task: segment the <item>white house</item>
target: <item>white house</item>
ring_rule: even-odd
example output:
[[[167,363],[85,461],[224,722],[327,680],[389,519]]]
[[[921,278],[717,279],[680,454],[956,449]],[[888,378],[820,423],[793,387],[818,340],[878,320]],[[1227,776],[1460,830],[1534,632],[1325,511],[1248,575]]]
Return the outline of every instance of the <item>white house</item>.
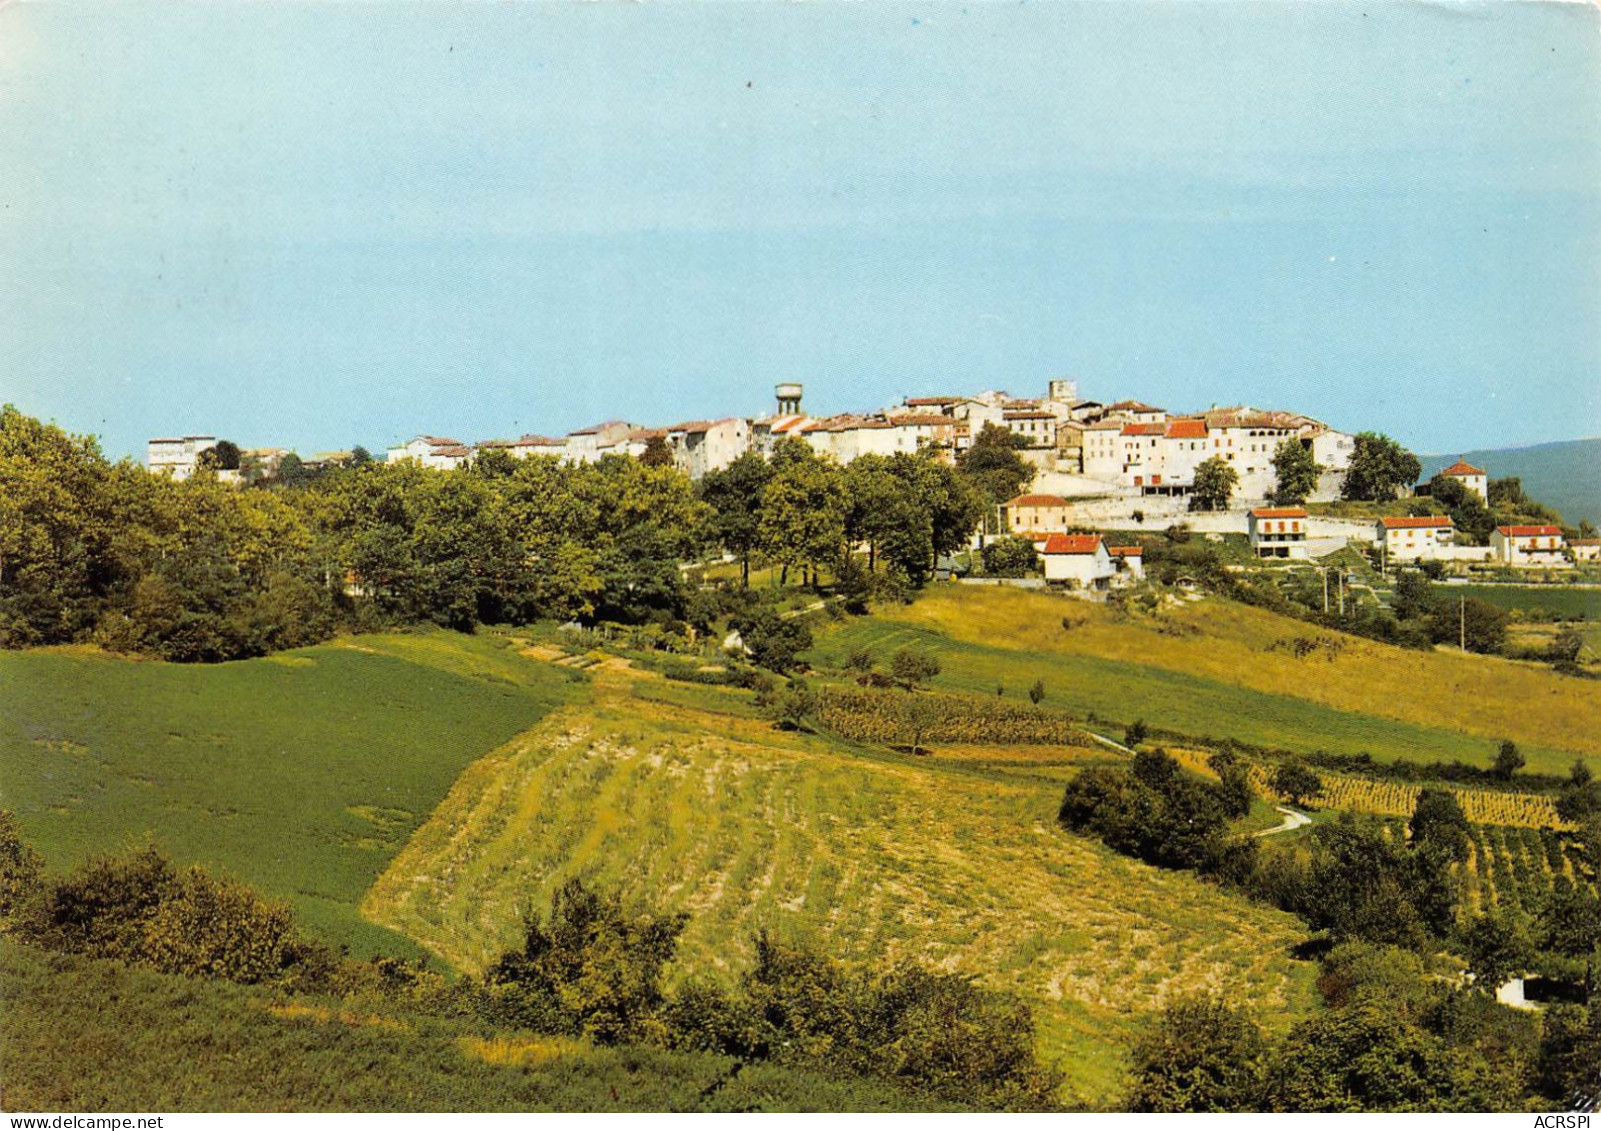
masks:
[[[712,421],[701,421],[682,426],[682,436],[675,455],[678,464],[691,478],[698,479],[709,472],[724,469],[751,448],[751,422],[739,417],[730,417]]]
[[[1601,538],[1578,538],[1568,543],[1573,554],[1574,560],[1579,563],[1593,563],[1601,560]]]
[[[1047,538],[1042,553],[1046,581],[1065,583],[1072,587],[1091,589],[1104,589],[1109,587],[1115,568],[1102,536],[1098,534],[1071,534],[1055,533]]]
[[[1530,525],[1526,526],[1500,526],[1491,534],[1491,548],[1494,559],[1509,565],[1536,567],[1562,567],[1568,564],[1565,552],[1565,540],[1560,528],[1553,525]]]
[[[408,459],[413,459],[425,467],[436,469],[450,469],[464,465],[472,458],[472,449],[454,438],[420,435],[402,445],[391,447],[386,451],[386,462],[393,463]]]
[[[1126,585],[1143,579],[1143,547],[1136,545],[1129,546],[1112,546],[1107,548],[1116,572],[1112,580],[1112,585]]]
[[[148,440],[147,453],[147,466],[151,472],[166,475],[176,480],[184,480],[194,473],[200,452],[216,447],[218,440],[213,436],[188,436],[179,438],[157,438]]]
[[[1309,555],[1307,544],[1307,512],[1303,507],[1255,508],[1248,515],[1248,532],[1252,550],[1258,557],[1307,559]]]
[[[515,458],[524,459],[536,456],[546,456],[560,458],[565,457],[565,439],[525,433],[520,439],[512,443],[508,450]]]
[[[621,444],[626,444],[629,436],[639,430],[637,425],[618,420],[609,420],[596,425],[570,432],[567,436],[564,446],[565,458],[576,463],[597,462],[602,455],[611,453]]]
[[[1391,562],[1437,558],[1438,548],[1453,544],[1455,532],[1453,520],[1448,516],[1412,516],[1408,517],[1385,517],[1378,522],[1376,532],[1378,542]]]
[[[1476,492],[1482,500],[1488,501],[1487,472],[1471,465],[1459,458],[1457,463],[1443,470],[1440,475],[1457,480],[1470,490]]]

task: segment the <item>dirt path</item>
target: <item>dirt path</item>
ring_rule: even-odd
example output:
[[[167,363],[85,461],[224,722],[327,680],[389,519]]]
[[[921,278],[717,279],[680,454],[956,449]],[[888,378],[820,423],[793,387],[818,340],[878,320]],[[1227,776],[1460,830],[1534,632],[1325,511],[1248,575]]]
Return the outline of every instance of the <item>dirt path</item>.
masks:
[[[1285,820],[1280,824],[1268,829],[1259,831],[1254,835],[1258,837],[1264,837],[1296,829],[1312,823],[1310,816],[1285,806],[1276,806],[1277,811],[1285,815]]]

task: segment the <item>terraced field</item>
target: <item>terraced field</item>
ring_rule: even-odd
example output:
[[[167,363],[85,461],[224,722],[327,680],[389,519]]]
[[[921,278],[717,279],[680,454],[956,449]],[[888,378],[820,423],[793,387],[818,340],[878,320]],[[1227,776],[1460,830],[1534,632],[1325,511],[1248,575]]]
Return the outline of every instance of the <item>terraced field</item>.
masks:
[[[1077,747],[1008,751],[963,745],[923,760],[853,747],[817,736],[782,732],[751,716],[746,692],[669,685],[642,672],[596,670],[593,702],[566,707],[472,766],[372,888],[362,908],[374,921],[413,937],[459,968],[475,971],[519,939],[519,913],[543,906],[554,886],[576,873],[594,878],[646,906],[691,912],[677,969],[737,975],[751,959],[751,935],[762,927],[854,961],[918,958],[1024,994],[1036,1003],[1043,1050],[1063,1059],[1074,1093],[1093,1102],[1110,1102],[1119,1088],[1131,1020],[1178,991],[1216,989],[1254,1004],[1281,1025],[1312,1007],[1312,967],[1287,956],[1304,931],[1293,918],[1228,895],[1185,874],[1158,871],[1061,832],[1053,823],[1062,777],[1072,764],[1104,755]]]
[[[1107,607],[1040,593],[984,587],[936,586],[911,606],[877,611],[826,630],[810,654],[816,665],[839,665],[853,649],[869,649],[884,665],[897,648],[913,645],[938,653],[944,669],[934,685],[981,694],[1020,696],[1038,679],[1046,685],[1046,705],[1121,726],[1141,717],[1154,726],[1198,737],[1227,737],[1268,747],[1370,754],[1379,759],[1458,760],[1489,765],[1501,738],[1516,740],[1532,771],[1565,774],[1575,755],[1601,757],[1601,700],[1590,683],[1492,657],[1408,651],[1322,630],[1254,608],[1212,599],[1165,610],[1158,616],[1121,618]],[[1293,645],[1304,638],[1314,643],[1304,656]]]

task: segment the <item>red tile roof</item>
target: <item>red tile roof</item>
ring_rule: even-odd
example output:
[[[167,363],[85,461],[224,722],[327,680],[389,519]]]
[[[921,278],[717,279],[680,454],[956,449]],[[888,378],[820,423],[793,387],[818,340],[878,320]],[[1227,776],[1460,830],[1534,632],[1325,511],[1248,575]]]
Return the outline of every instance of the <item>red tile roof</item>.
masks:
[[[1165,434],[1167,426],[1163,423],[1156,422],[1152,423],[1128,423],[1121,430],[1123,435],[1159,436]]]
[[[1108,546],[1108,553],[1113,556],[1128,557],[1139,557],[1143,555],[1143,547],[1137,546]]]
[[[1601,538],[1580,538],[1569,541],[1569,546],[1601,546]]]
[[[1519,526],[1498,526],[1496,531],[1506,537],[1559,536],[1563,533],[1559,527],[1552,525],[1521,525]]]
[[[1166,435],[1171,438],[1200,438],[1204,439],[1207,435],[1207,426],[1204,419],[1183,419],[1168,422],[1166,426]]]
[[[564,446],[564,439],[532,434],[524,434],[517,443],[520,446]]]
[[[1381,520],[1385,529],[1400,529],[1454,527],[1453,520],[1448,516],[1407,516],[1405,517],[1386,517]]]
[[[1443,470],[1441,474],[1448,476],[1479,476],[1488,475],[1485,470],[1474,467],[1459,459],[1457,463]]]
[[[956,423],[955,418],[939,414],[921,413],[922,414],[911,413],[907,414],[895,414],[890,417],[890,422],[895,425],[922,426],[950,426]]]
[[[928,397],[920,397],[906,398],[904,404],[909,407],[927,407],[962,403],[965,398],[954,396],[930,396]]]
[[[1001,505],[1009,507],[1068,506],[1067,502],[1064,498],[1047,494],[1029,494],[1017,496]]]
[[[1068,534],[1052,533],[1047,540],[1043,549],[1044,554],[1065,554],[1070,555],[1093,554],[1102,543],[1102,536],[1098,534]]]
[[[1307,518],[1306,508],[1296,507],[1286,508],[1265,508],[1253,509],[1250,513],[1254,518],[1263,519]]]
[[[1054,413],[1032,409],[1024,409],[1016,410],[1008,409],[1003,411],[1003,420],[1054,419]]]
[[[1161,408],[1131,400],[1125,400],[1106,406],[1107,411],[1128,411],[1144,413],[1165,412]]]

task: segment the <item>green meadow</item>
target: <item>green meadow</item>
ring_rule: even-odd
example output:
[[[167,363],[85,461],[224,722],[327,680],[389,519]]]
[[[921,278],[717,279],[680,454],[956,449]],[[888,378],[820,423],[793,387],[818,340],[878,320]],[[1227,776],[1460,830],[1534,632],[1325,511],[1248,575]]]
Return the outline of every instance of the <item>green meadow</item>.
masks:
[[[1533,611],[1567,619],[1601,620],[1601,588],[1586,588],[1557,584],[1530,586],[1468,584],[1464,585],[1437,585],[1433,587],[1435,594],[1442,599],[1461,597],[1475,598],[1508,610]]]
[[[183,665],[131,660],[77,648],[0,653],[0,805],[14,810],[27,836],[54,870],[63,871],[87,856],[153,841],[181,863],[200,862],[291,902],[312,933],[360,952],[416,953],[403,938],[364,922],[355,911],[362,895],[468,764],[525,729],[573,694],[570,673],[521,657],[503,638],[439,633],[355,637],[267,658],[216,665]]]

